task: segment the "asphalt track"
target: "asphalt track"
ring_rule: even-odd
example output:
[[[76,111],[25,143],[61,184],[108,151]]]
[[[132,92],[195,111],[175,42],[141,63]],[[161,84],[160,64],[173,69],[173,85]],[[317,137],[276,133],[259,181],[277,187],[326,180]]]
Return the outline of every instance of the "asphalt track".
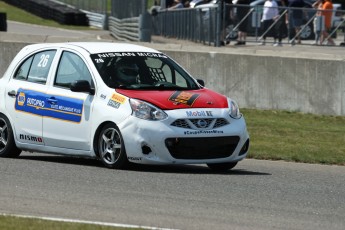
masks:
[[[207,229],[264,229],[296,229],[311,230],[320,229],[341,230],[345,229],[345,167],[282,162],[274,161],[244,160],[232,171],[222,174],[214,173],[203,165],[179,166],[143,166],[137,165],[128,170],[112,170],[104,168],[98,161],[52,155],[25,153],[16,159],[0,158],[0,213],[63,218],[167,228],[196,230]]]

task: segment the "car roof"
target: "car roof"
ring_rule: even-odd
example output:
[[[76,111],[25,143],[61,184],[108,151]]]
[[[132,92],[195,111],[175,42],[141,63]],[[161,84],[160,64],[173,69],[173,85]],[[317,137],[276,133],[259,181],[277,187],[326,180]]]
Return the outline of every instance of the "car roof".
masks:
[[[28,50],[35,50],[49,48],[64,48],[77,49],[81,49],[85,50],[91,54],[99,53],[120,52],[140,52],[161,53],[159,51],[146,47],[138,45],[127,43],[105,42],[70,42],[66,43],[41,43],[37,44],[29,45],[25,48]]]

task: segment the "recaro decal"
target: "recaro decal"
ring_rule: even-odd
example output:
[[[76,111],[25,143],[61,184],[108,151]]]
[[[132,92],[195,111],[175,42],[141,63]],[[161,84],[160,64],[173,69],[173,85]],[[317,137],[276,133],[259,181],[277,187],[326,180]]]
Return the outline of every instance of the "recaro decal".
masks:
[[[126,99],[127,98],[119,94],[115,94],[115,92],[112,96],[112,100],[113,100],[122,104],[125,103]]]
[[[112,94],[112,96],[109,100],[107,104],[108,106],[118,109],[121,105],[121,104],[125,103],[126,99],[124,96],[117,94],[113,93],[115,94]]]
[[[169,100],[178,104],[181,103],[181,104],[185,104],[187,105],[192,106],[196,100],[199,96],[199,94],[195,94],[183,91],[176,91],[170,96]]]
[[[83,109],[83,105],[84,101],[81,99],[72,98],[63,96],[53,95],[48,95],[44,93],[36,91],[19,88],[18,95],[16,99],[15,105],[15,109],[18,111],[24,112],[45,117],[49,117],[66,121],[74,122],[79,123],[81,120]],[[49,103],[49,98],[54,98],[54,102]]]

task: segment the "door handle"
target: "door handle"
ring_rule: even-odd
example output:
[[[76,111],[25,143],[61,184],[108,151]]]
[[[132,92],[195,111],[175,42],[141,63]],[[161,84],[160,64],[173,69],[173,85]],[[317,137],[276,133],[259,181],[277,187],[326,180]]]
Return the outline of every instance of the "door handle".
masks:
[[[14,90],[12,90],[8,92],[8,95],[11,97],[16,97],[16,91]]]
[[[47,99],[48,103],[53,105],[57,104],[58,100],[54,97],[51,97]]]

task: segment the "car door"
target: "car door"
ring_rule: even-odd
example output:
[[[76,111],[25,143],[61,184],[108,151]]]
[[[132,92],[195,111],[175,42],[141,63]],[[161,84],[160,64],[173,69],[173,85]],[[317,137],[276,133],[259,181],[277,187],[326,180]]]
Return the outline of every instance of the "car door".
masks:
[[[47,50],[43,51],[40,51],[25,58],[18,66],[10,80],[6,86],[6,108],[13,122],[12,126],[14,127],[17,140],[22,143],[29,144],[43,145],[44,141],[42,137],[42,118],[46,112],[45,95],[47,88],[47,80],[54,57],[56,53],[56,50]]]
[[[64,148],[76,150],[82,150],[89,151],[91,147],[91,121],[92,115],[91,113],[94,96],[83,92],[71,92],[70,87],[71,83],[77,80],[87,80],[93,87],[94,85],[91,74],[86,63],[80,55],[74,52],[65,50],[62,53],[57,67],[54,82],[48,89],[47,94],[47,102],[50,108],[49,115],[43,118],[43,135],[46,145],[52,147]]]

